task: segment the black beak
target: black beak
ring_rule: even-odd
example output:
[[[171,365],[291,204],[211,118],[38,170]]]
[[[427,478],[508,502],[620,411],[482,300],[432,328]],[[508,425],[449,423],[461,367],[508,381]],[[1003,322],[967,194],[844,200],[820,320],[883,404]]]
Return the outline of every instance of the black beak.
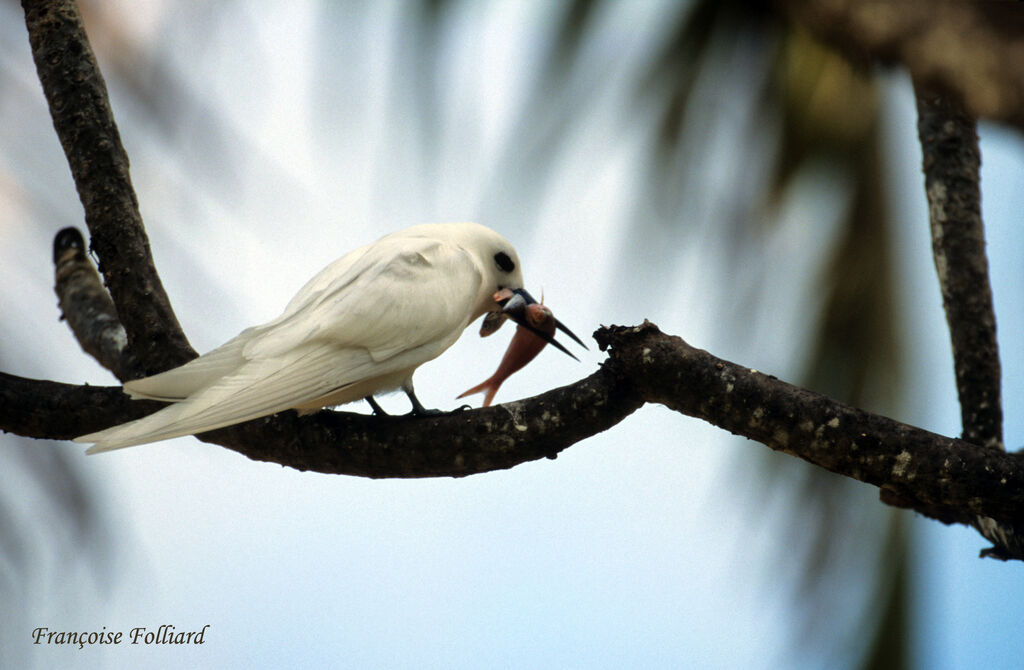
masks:
[[[508,316],[519,325],[529,330],[534,334],[574,359],[578,361],[579,359],[565,348],[562,344],[555,340],[554,336],[539,330],[532,325],[526,317],[526,306],[538,303],[525,289],[512,289],[513,296],[499,303],[502,307],[502,312]],[[570,330],[555,317],[555,326],[576,342],[586,349],[586,345]]]

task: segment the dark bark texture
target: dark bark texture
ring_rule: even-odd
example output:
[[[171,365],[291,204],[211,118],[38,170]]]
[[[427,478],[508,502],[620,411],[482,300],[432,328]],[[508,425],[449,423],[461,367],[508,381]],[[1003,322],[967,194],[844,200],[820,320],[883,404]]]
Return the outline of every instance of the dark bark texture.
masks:
[[[918,84],[916,88],[919,139],[921,143],[933,254],[951,339],[955,375],[962,418],[962,436],[964,440],[996,450],[1003,450],[1003,420],[1001,396],[1001,368],[981,209],[980,172],[981,159],[975,120],[953,99]],[[973,525],[995,545],[984,553],[997,557],[1024,554],[1024,528],[1000,523],[988,517],[977,517]]]
[[[1001,371],[996,334],[996,325],[981,216],[980,153],[974,119],[967,116],[959,106],[941,95],[918,89],[919,129],[934,258],[953,346],[954,364],[962,416],[963,439],[980,445],[1002,449]]]

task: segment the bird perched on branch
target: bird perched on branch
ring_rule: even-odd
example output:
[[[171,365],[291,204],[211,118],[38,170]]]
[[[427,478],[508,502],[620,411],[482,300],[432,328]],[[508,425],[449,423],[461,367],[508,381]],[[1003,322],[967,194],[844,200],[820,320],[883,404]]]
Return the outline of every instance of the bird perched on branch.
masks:
[[[386,236],[333,262],[307,283],[291,301],[282,315],[268,323],[248,329],[218,348],[179,367],[123,384],[130,396],[174,403],[140,419],[76,438],[77,442],[92,443],[89,454],[203,432],[291,409],[305,413],[366,398],[378,413],[374,395],[401,388],[408,396],[415,416],[440,413],[423,407],[413,391],[412,376],[416,368],[447,350],[471,322],[486,313],[480,335],[492,334],[508,317],[571,356],[547,328],[539,330],[530,323],[528,306],[537,302],[525,291],[518,256],[510,243],[496,232],[475,223],[422,224]],[[556,319],[555,325],[582,346],[582,342]]]

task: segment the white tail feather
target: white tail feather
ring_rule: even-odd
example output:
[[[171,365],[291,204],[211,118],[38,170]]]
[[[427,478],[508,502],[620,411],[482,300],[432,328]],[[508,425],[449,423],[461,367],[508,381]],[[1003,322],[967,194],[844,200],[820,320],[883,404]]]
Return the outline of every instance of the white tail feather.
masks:
[[[86,453],[96,453],[208,431],[289,409],[302,402],[337,390],[338,381],[331,381],[331,363],[338,363],[338,352],[329,347],[315,347],[285,358],[247,362],[226,377],[217,379],[215,384],[199,391],[186,399],[140,419],[76,438],[76,442],[95,443]],[[366,353],[356,354],[367,359]]]
[[[251,337],[252,329],[246,331],[214,350],[179,367],[145,378],[129,381],[124,384],[124,389],[132,398],[159,400],[169,402],[181,401],[240,367],[244,361],[242,350]]]

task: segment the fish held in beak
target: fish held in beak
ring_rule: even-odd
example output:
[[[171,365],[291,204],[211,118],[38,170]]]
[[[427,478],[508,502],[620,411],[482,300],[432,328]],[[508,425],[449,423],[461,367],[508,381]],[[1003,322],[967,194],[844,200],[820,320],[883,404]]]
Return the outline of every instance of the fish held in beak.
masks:
[[[485,391],[483,407],[490,405],[498,389],[505,380],[533,360],[549,341],[554,343],[553,336],[557,322],[551,311],[545,306],[536,302],[528,304],[524,301],[522,305],[512,305],[515,314],[508,313],[519,325],[495,373],[482,383],[460,394],[458,398]],[[517,296],[505,298],[511,302]],[[480,335],[486,335],[482,326]],[[494,296],[498,301],[500,292]],[[503,313],[509,309],[507,304]]]
[[[481,336],[487,336],[499,328],[505,317],[510,318],[521,326],[531,331],[537,336],[569,356],[578,361],[579,359],[565,348],[562,344],[554,339],[554,331],[546,332],[535,328],[527,317],[527,311],[530,306],[540,304],[524,289],[501,289],[493,295],[493,299],[503,308],[490,321],[485,317],[481,330]],[[551,314],[551,319],[555,328],[563,332],[586,350],[586,345],[575,334]]]

